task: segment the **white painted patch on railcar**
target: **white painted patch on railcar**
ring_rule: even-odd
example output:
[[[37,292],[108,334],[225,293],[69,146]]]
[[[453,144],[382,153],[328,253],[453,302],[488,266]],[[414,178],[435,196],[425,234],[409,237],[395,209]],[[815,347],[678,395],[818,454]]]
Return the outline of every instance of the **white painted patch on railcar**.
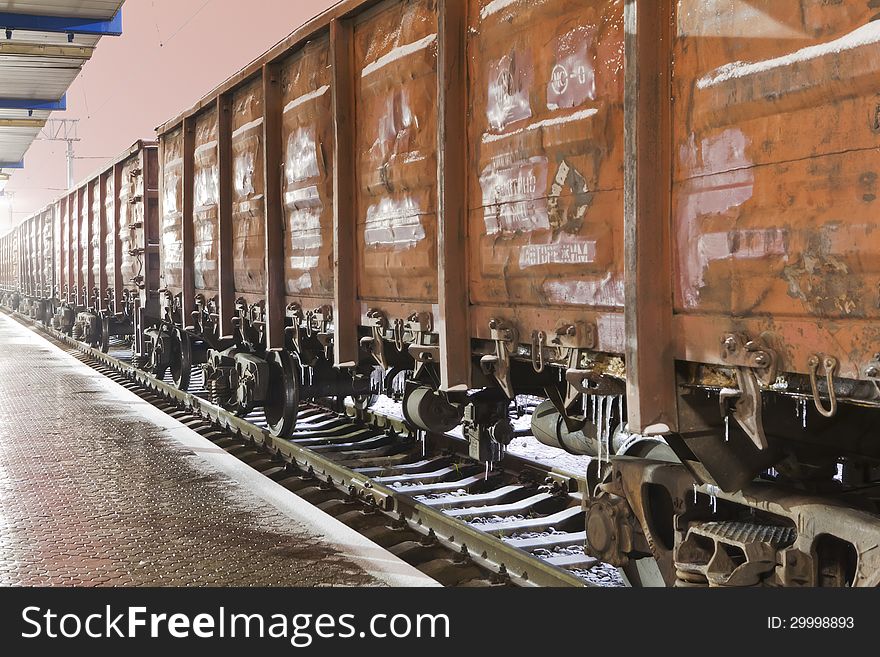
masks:
[[[549,303],[563,305],[581,305],[594,307],[615,308],[624,307],[624,282],[622,277],[610,272],[601,278],[593,278],[585,280],[548,280],[543,283],[542,289]]]
[[[263,117],[260,117],[243,125],[238,128],[232,132],[232,138],[234,139],[245,133],[258,127],[263,124]]]
[[[705,284],[705,273],[712,261],[728,258],[742,246],[744,256],[752,259],[775,254],[780,248],[777,235],[759,236],[735,229],[728,231],[731,235],[744,232],[744,240],[731,242],[729,247],[721,247],[715,237],[704,243],[702,229],[704,217],[731,214],[734,219],[739,209],[753,197],[754,175],[751,161],[746,154],[748,140],[741,130],[733,128],[702,141],[698,150],[693,137],[690,143],[680,151],[681,164],[687,175],[694,176],[683,184],[677,214],[679,261],[680,273],[678,277],[679,293],[684,307],[693,308],[699,307],[700,291]]]
[[[626,344],[626,340],[625,319],[622,313],[611,313],[598,316],[596,320],[598,339],[597,350],[615,353],[624,353]]]
[[[511,132],[500,134],[485,133],[482,137],[482,143],[492,143],[527,132],[549,127],[554,127],[577,121],[584,120],[598,114],[598,109],[594,108],[583,110],[565,116],[561,116],[543,120]]]
[[[288,182],[299,182],[320,176],[320,167],[318,159],[318,146],[313,126],[299,128],[290,134],[287,142],[285,172]]]
[[[289,280],[287,285],[289,292],[298,293],[312,289],[313,285],[310,273],[306,270],[302,275],[295,279]]]
[[[493,0],[481,9],[480,16],[481,20],[485,20],[489,17],[509,7],[520,0]]]
[[[872,21],[856,29],[844,36],[826,43],[803,48],[784,56],[756,62],[749,63],[738,61],[723,65],[697,81],[697,88],[706,89],[731,80],[740,79],[778,69],[784,69],[798,63],[802,63],[832,55],[836,55],[862,47],[880,43],[880,22]]]
[[[283,111],[285,114],[304,104],[321,97],[327,93],[330,89],[330,85],[325,85],[316,90],[300,96],[292,100],[284,107]]]
[[[437,34],[433,33],[415,42],[397,47],[375,61],[365,66],[362,70],[361,76],[364,78],[392,63],[403,58],[426,49],[437,41]]]
[[[374,247],[389,246],[401,249],[411,248],[426,238],[426,233],[421,221],[421,210],[417,202],[408,195],[401,199],[383,198],[377,203],[368,208],[364,233],[364,238],[366,245]]]
[[[208,152],[217,148],[218,144],[218,140],[212,140],[198,146],[194,150],[194,154],[197,158],[208,153]]]

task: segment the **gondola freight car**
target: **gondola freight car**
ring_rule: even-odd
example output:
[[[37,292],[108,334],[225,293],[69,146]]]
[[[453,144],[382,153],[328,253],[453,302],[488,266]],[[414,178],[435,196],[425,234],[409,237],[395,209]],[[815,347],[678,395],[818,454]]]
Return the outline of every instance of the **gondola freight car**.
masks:
[[[56,328],[106,351],[110,338],[131,336],[134,356],[142,359],[145,354],[143,339],[145,329],[154,324],[158,316],[158,179],[157,146],[155,142],[138,141],[107,166],[58,200],[54,205],[56,245],[54,252],[57,295],[53,323]]]
[[[54,259],[52,254],[54,247],[54,218],[55,206],[51,205],[29,217],[17,227],[19,251],[19,279],[18,290],[19,296],[18,311],[22,314],[43,323],[51,321],[54,297]]]

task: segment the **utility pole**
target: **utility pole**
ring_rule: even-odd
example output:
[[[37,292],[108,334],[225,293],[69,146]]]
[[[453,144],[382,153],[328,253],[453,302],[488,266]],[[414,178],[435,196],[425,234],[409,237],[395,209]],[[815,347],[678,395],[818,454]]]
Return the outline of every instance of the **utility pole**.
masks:
[[[79,119],[47,119],[45,124],[36,140],[49,141],[62,141],[66,142],[67,149],[66,153],[67,161],[67,186],[68,190],[73,188],[75,184],[73,166],[75,158],[74,153],[74,142],[80,141],[77,134]]]

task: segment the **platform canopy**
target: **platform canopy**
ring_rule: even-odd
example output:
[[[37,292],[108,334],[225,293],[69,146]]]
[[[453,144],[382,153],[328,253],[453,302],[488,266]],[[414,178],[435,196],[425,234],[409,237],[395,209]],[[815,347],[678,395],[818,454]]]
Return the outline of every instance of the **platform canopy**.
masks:
[[[51,112],[66,109],[65,94],[85,64],[91,57],[102,36],[119,36],[122,32],[122,0],[0,0],[0,174],[23,167],[25,154],[44,126]]]

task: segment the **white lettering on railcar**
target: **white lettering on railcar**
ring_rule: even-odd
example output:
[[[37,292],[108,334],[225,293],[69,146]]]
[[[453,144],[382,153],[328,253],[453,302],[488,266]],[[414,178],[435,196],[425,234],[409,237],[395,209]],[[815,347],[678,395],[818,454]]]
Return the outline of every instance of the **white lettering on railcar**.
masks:
[[[511,234],[517,232],[528,232],[550,228],[548,212],[548,202],[546,198],[548,161],[546,157],[533,157],[525,161],[513,163],[509,168],[497,169],[491,165],[485,169],[481,177],[481,185],[483,193],[484,218],[487,234]]]
[[[593,239],[588,241],[538,245],[527,245],[521,248],[519,264],[521,269],[551,264],[593,264],[596,260],[597,245]]]

